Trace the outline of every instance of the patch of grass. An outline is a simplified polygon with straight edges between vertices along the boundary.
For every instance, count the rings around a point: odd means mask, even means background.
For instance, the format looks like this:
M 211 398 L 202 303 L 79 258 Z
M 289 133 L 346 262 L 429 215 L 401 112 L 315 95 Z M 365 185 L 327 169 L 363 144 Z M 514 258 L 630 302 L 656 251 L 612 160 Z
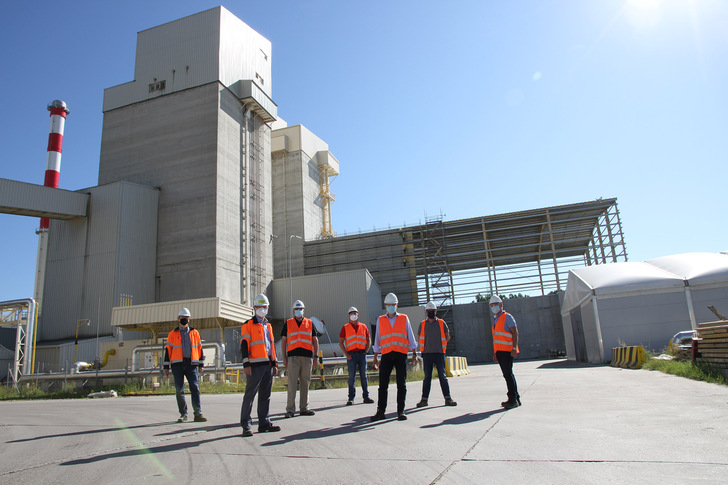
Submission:
M 0 401 L 9 400 L 46 399 L 79 399 L 86 398 L 91 393 L 101 391 L 115 390 L 119 396 L 146 396 L 175 395 L 173 380 L 170 375 L 170 379 L 160 378 L 158 387 L 154 387 L 137 380 L 127 384 L 107 385 L 96 387 L 76 388 L 69 384 L 66 389 L 53 388 L 47 391 L 37 387 L 32 383 L 24 383 L 19 386 L 19 391 L 13 387 L 0 386 Z M 241 371 L 239 383 L 225 383 L 221 381 L 200 383 L 200 390 L 202 394 L 239 394 L 245 392 L 245 378 Z M 348 374 L 335 376 L 331 375 L 325 375 L 326 388 L 348 388 Z M 282 392 L 287 390 L 287 378 L 274 378 L 273 392 Z M 421 381 L 424 376 L 424 371 L 409 369 L 407 375 L 407 381 Z M 317 375 L 312 379 L 311 388 L 316 389 L 320 387 L 320 380 Z M 369 386 L 378 386 L 378 377 L 369 375 Z M 395 376 L 394 371 L 389 382 L 395 383 Z M 360 386 L 358 377 L 355 385 Z M 438 374 L 433 371 L 433 379 Z M 186 385 L 186 394 L 189 391 Z
M 670 374 L 695 380 L 719 384 L 724 385 L 728 385 L 728 381 L 719 370 L 709 364 L 700 362 L 693 365 L 690 361 L 680 360 L 665 360 L 657 359 L 648 354 L 647 360 L 641 369 L 654 370 Z

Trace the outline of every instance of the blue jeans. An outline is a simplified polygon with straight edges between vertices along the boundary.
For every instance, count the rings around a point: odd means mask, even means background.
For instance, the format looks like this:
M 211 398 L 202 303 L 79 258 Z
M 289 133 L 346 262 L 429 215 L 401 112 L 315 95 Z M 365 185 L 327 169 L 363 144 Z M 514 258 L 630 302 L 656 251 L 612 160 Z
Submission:
M 422 353 L 424 372 L 424 376 L 422 390 L 422 399 L 427 400 L 430 394 L 432 377 L 433 365 L 436 367 L 441 388 L 444 398 L 450 398 L 450 391 L 448 382 L 446 377 L 445 364 L 445 355 L 441 353 Z
M 176 393 L 176 397 L 178 408 L 180 415 L 187 415 L 187 405 L 185 400 L 184 385 L 184 381 L 186 377 L 190 390 L 193 410 L 195 415 L 201 414 L 200 392 L 198 382 L 197 366 L 194 366 L 187 362 L 170 365 L 174 378 Z
M 348 381 L 348 400 L 352 401 L 355 397 L 356 392 L 355 387 L 355 383 L 357 368 L 358 368 L 362 391 L 364 400 L 369 397 L 368 387 L 367 366 L 366 355 L 362 352 L 350 352 L 351 359 L 347 360 L 349 380 Z

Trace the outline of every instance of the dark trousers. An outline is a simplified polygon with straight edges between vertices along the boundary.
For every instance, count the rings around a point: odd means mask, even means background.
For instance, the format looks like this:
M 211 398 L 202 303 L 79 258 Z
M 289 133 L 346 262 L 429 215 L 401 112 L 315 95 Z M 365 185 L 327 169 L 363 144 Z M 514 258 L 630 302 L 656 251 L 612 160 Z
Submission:
M 241 408 L 241 415 L 240 420 L 241 426 L 245 429 L 250 429 L 252 424 L 251 415 L 254 399 L 257 392 L 258 396 L 258 404 L 257 408 L 258 422 L 259 427 L 271 424 L 269 417 L 269 410 L 273 379 L 273 367 L 269 365 L 262 365 L 258 366 L 251 366 L 251 375 L 246 375 L 246 389 Z
M 353 400 L 356 394 L 355 383 L 356 374 L 358 369 L 362 389 L 363 397 L 365 399 L 369 397 L 367 372 L 367 366 L 366 355 L 362 352 L 350 352 L 351 359 L 347 360 L 349 378 L 348 383 L 348 400 Z
M 200 392 L 198 382 L 197 366 L 194 366 L 187 362 L 180 363 L 171 365 L 171 369 L 173 374 L 176 392 L 176 397 L 178 408 L 180 415 L 187 415 L 187 406 L 185 398 L 184 385 L 186 377 L 189 386 L 193 410 L 195 415 L 201 414 Z
M 513 373 L 513 357 L 509 351 L 496 351 L 496 357 L 507 385 L 507 395 L 509 400 L 511 401 L 520 397 L 517 390 L 517 385 L 515 377 Z
M 439 353 L 422 353 L 424 372 L 424 376 L 422 390 L 422 399 L 427 400 L 429 396 L 431 388 L 432 375 L 433 367 L 436 367 L 440 385 L 444 398 L 451 398 L 450 393 L 449 384 L 446 377 L 445 364 L 445 354 Z
M 404 412 L 406 395 L 406 368 L 407 354 L 399 352 L 390 352 L 382 355 L 379 370 L 379 381 L 378 410 L 383 413 L 386 409 L 388 396 L 388 389 L 390 377 L 393 369 L 396 371 L 397 395 L 397 413 Z

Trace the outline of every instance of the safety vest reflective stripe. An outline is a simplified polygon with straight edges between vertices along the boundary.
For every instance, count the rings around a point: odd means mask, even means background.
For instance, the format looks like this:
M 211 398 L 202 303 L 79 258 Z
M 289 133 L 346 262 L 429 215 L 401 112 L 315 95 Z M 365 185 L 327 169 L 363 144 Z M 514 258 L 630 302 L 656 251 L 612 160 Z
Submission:
M 182 337 L 179 328 L 171 331 L 168 335 L 166 347 L 171 364 L 183 362 L 184 359 L 182 347 Z M 190 361 L 192 365 L 199 365 L 202 353 L 201 351 L 202 347 L 200 336 L 196 329 L 190 328 L 189 330 L 189 334 L 191 349 Z
M 275 345 L 271 327 L 269 323 L 263 325 L 255 322 L 251 319 L 241 326 L 241 342 L 246 339 L 248 348 L 248 355 L 243 355 L 243 363 L 276 362 Z M 270 346 L 270 356 L 266 348 L 266 341 L 264 331 L 268 331 Z
M 306 350 L 313 351 L 313 324 L 311 320 L 306 318 L 303 318 L 299 326 L 298 322 L 293 318 L 287 320 L 286 353 L 297 348 L 301 348 Z
M 501 351 L 507 351 L 509 352 L 513 350 L 513 334 L 505 329 L 506 316 L 510 314 L 506 312 L 502 312 L 500 316 L 498 317 L 492 330 L 493 338 L 494 352 Z M 518 346 L 516 348 L 517 354 L 519 351 Z
M 366 350 L 368 341 L 367 337 L 368 333 L 365 323 L 358 323 L 355 328 L 352 323 L 347 323 L 344 328 L 345 330 L 345 335 L 344 346 L 347 351 L 362 350 Z
M 447 341 L 444 329 L 444 321 L 438 318 L 437 320 L 439 324 L 441 337 L 442 353 L 445 354 L 447 346 Z M 421 323 L 421 329 L 419 339 L 419 344 L 420 352 L 424 352 L 425 342 L 425 326 L 428 320 L 423 320 Z
M 403 314 L 397 314 L 394 325 L 392 326 L 386 314 L 379 317 L 378 322 L 380 335 L 381 353 L 385 354 L 393 351 L 407 354 L 409 351 L 409 341 L 407 333 L 407 317 Z

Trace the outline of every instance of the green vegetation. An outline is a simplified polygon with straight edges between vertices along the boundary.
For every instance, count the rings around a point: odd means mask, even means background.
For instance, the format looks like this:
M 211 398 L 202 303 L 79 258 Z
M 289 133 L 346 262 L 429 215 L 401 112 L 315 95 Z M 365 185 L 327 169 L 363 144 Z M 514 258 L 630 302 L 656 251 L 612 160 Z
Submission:
M 160 379 L 159 386 L 154 387 L 139 380 L 128 384 L 114 385 L 108 385 L 96 387 L 76 388 L 71 384 L 67 385 L 66 389 L 53 388 L 47 391 L 40 389 L 33 383 L 24 383 L 19 386 L 19 392 L 13 387 L 0 386 L 0 401 L 11 400 L 44 399 L 74 399 L 85 398 L 93 392 L 115 390 L 118 396 L 131 396 L 174 395 L 175 389 L 171 375 L 169 380 L 165 378 Z M 245 390 L 245 378 L 241 371 L 239 383 L 225 383 L 218 381 L 214 383 L 204 382 L 200 383 L 200 390 L 202 394 L 242 394 Z M 326 388 L 348 388 L 348 374 L 337 376 L 325 375 Z M 283 377 L 274 379 L 273 392 L 279 392 L 286 391 L 287 379 Z M 422 370 L 409 370 L 407 374 L 408 381 L 421 381 L 425 375 Z M 317 374 L 312 380 L 311 389 L 320 388 L 321 382 Z M 378 378 L 370 373 L 369 386 L 378 386 Z M 395 378 L 393 372 L 390 382 L 395 383 Z M 360 386 L 358 378 L 355 385 Z M 437 375 L 434 371 L 433 377 Z
M 706 363 L 699 363 L 693 364 L 689 361 L 676 359 L 670 360 L 657 359 L 653 354 L 647 353 L 647 361 L 643 364 L 642 369 L 658 371 L 695 380 L 702 381 L 724 385 L 728 385 L 728 380 L 723 376 L 719 370 Z M 663 353 L 669 354 L 667 350 Z
M 502 300 L 522 298 L 528 298 L 531 296 L 526 294 L 518 293 L 519 294 L 498 295 Z M 491 294 L 487 294 L 483 295 L 479 293 L 475 296 L 475 300 L 470 303 L 481 302 L 489 302 L 490 298 L 491 298 Z

